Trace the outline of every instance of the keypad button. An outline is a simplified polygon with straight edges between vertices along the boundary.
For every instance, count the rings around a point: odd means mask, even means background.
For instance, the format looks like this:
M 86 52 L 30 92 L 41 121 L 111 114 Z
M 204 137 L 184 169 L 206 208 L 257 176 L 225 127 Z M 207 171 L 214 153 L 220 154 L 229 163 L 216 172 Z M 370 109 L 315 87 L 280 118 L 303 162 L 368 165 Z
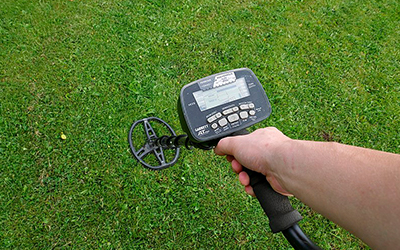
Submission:
M 253 110 L 251 110 L 250 112 L 249 110 L 249 114 L 252 116 L 254 116 L 256 112 Z
M 254 109 L 255 105 L 252 103 L 250 103 L 249 106 L 250 109 Z
M 240 109 L 237 107 L 233 107 L 232 110 L 234 112 L 236 112 Z
M 221 113 L 224 115 L 227 115 L 233 113 L 234 112 L 232 108 L 225 110 Z
M 221 113 L 217 113 L 216 115 L 215 113 L 215 116 L 217 119 L 222 117 L 222 114 Z
M 239 115 L 237 114 L 233 114 L 229 116 L 228 117 L 228 121 L 231 122 L 231 123 L 239 120 Z
M 245 110 L 249 109 L 249 105 L 247 104 L 244 104 L 240 105 L 240 107 L 241 110 Z
M 228 124 L 228 122 L 226 118 L 222 118 L 222 119 L 218 121 L 218 124 L 222 127 Z
M 208 124 L 209 123 L 212 123 L 213 122 L 217 119 L 215 115 L 212 116 L 207 119 Z
M 218 124 L 217 123 L 213 123 L 211 126 L 213 130 L 214 129 L 218 128 Z
M 248 118 L 249 115 L 248 115 L 247 111 L 242 111 L 242 113 L 241 111 L 239 115 L 241 119 L 245 119 Z

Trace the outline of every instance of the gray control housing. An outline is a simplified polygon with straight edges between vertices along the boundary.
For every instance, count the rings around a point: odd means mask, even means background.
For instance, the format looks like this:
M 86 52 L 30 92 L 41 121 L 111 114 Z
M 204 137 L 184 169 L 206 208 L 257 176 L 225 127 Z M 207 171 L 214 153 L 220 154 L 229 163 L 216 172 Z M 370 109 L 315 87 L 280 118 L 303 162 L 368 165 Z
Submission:
M 271 113 L 271 106 L 263 88 L 261 84 L 253 72 L 247 68 L 242 68 L 223 72 L 206 77 L 185 85 L 181 90 L 178 102 L 178 111 L 182 128 L 188 135 L 191 141 L 206 146 L 214 146 L 222 138 L 230 135 L 233 133 L 251 126 L 267 118 Z M 235 84 L 239 81 L 245 97 L 235 97 L 236 99 L 232 101 L 221 103 L 221 105 L 206 107 L 205 101 L 196 100 L 194 93 L 200 93 L 201 96 L 203 92 L 211 90 L 217 93 L 218 89 L 223 87 L 228 88 L 231 83 Z M 246 85 L 248 90 L 244 89 Z

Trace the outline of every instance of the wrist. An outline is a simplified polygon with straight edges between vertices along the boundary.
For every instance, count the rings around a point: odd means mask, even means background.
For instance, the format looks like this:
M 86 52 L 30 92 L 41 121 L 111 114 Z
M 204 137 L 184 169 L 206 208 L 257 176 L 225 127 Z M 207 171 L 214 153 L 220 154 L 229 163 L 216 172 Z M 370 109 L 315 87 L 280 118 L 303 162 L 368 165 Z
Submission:
M 280 141 L 275 147 L 271 147 L 265 152 L 268 152 L 267 157 L 267 165 L 269 166 L 268 179 L 275 179 L 279 184 L 284 191 L 286 195 L 292 193 L 289 187 L 289 182 L 293 177 L 293 169 L 295 165 L 294 155 L 297 147 L 300 147 L 301 141 L 291 139 L 287 137 L 285 139 Z M 281 194 L 283 190 L 279 190 Z

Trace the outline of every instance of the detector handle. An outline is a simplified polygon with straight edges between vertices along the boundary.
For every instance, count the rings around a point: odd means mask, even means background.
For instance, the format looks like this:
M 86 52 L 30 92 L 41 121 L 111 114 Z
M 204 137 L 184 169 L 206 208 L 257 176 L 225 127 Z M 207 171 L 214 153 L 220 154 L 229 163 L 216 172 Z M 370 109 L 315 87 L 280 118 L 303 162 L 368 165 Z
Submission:
M 284 196 L 278 193 L 272 188 L 264 175 L 260 173 L 251 170 L 243 166 L 243 170 L 249 175 L 250 179 L 250 183 L 257 198 L 261 206 L 269 219 L 269 224 L 271 229 L 273 233 L 277 233 L 287 229 L 295 224 L 302 219 L 302 217 L 299 212 L 292 207 L 290 202 L 287 196 Z M 232 134 L 232 136 L 245 135 L 250 133 L 245 129 Z
M 261 206 L 269 219 L 269 224 L 273 233 L 277 233 L 282 232 L 291 245 L 297 250 L 321 250 L 301 229 L 297 224 L 302 218 L 299 212 L 293 208 L 287 196 L 282 195 L 276 192 L 271 186 L 263 174 L 253 171 L 243 166 L 243 170 L 250 176 L 250 184 Z M 232 134 L 232 136 L 245 135 L 250 133 L 244 129 Z
M 302 218 L 299 212 L 293 208 L 287 196 L 283 196 L 272 189 L 265 176 L 261 174 L 243 167 L 250 178 L 250 183 L 258 200 L 269 219 L 269 224 L 272 231 L 274 233 L 282 232 L 283 234 L 295 250 L 321 250 L 301 229 L 297 224 Z
M 265 176 L 261 174 L 245 168 L 244 169 L 250 178 L 250 183 L 258 200 L 269 219 L 269 224 L 272 231 L 274 233 L 282 232 L 283 234 L 295 250 L 321 250 L 300 228 L 297 223 L 303 218 L 298 211 L 293 208 L 287 196 L 283 196 L 272 189 Z
M 273 190 L 263 174 L 253 171 L 243 167 L 243 170 L 249 175 L 250 179 L 250 183 L 257 198 L 261 206 L 269 219 L 269 224 L 271 229 L 273 233 L 277 233 L 289 228 L 298 222 L 302 219 L 302 217 L 299 212 L 292 207 L 290 202 L 287 196 L 282 195 Z

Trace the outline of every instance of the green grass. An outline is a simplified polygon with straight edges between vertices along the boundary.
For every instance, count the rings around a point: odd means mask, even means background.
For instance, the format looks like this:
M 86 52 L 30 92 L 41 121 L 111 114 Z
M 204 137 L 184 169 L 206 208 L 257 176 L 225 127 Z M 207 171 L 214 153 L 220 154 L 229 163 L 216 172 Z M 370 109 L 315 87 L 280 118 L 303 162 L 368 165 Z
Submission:
M 208 152 L 183 150 L 181 157 L 175 166 L 160 172 L 146 170 L 136 163 L 128 149 L 127 134 L 132 121 L 149 116 L 158 116 L 172 125 L 178 133 L 182 133 L 175 106 L 180 88 L 191 81 L 225 70 L 242 67 L 250 67 L 261 81 L 271 101 L 273 112 L 270 119 L 254 127 L 275 126 L 292 138 L 316 140 L 329 140 L 391 152 L 400 153 L 400 46 L 400 5 L 398 1 L 284 1 L 140 0 L 136 1 L 62 0 L 47 1 L 5 0 L 0 5 L 0 248 L 30 248 L 191 249 L 291 249 L 281 234 L 273 235 L 268 228 L 268 222 L 256 200 L 245 195 L 225 160 Z M 294 198 L 293 203 L 305 218 L 301 223 L 302 229 L 324 249 L 363 249 L 367 247 L 349 233 L 320 216 Z M 61 140 L 61 133 L 66 134 L 67 140 Z

